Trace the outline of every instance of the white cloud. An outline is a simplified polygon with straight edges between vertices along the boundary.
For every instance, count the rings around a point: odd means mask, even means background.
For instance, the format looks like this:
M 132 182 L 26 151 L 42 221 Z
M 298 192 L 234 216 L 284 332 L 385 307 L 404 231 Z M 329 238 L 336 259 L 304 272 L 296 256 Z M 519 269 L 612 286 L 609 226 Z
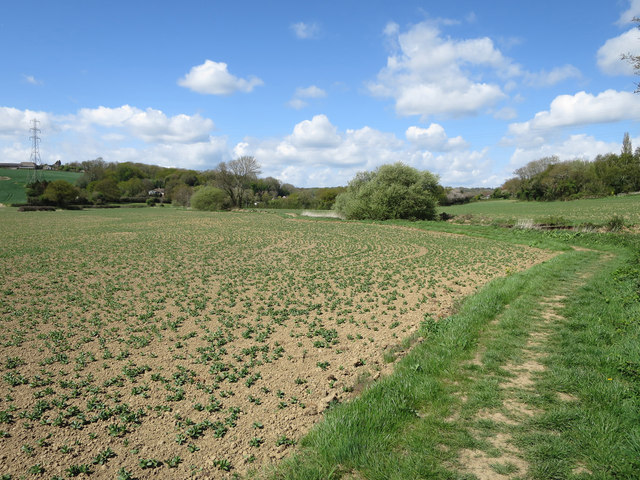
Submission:
M 408 140 L 419 148 L 423 148 L 432 151 L 442 151 L 440 152 L 463 149 L 468 147 L 467 142 L 460 136 L 453 138 L 447 137 L 445 130 L 440 124 L 432 123 L 427 129 L 414 126 L 410 126 L 406 131 L 405 135 Z
M 306 107 L 309 103 L 303 99 L 311 98 L 312 99 L 323 98 L 327 96 L 326 91 L 312 84 L 311 86 L 304 88 L 301 87 L 297 88 L 292 99 L 288 103 L 289 106 L 295 109 L 300 109 Z
M 207 59 L 203 64 L 192 67 L 185 77 L 178 80 L 178 84 L 199 93 L 217 95 L 230 95 L 236 92 L 250 92 L 257 86 L 263 85 L 263 81 L 256 77 L 252 76 L 247 79 L 239 78 L 231 74 L 228 70 L 227 64 L 223 62 L 215 62 Z
M 38 127 L 41 129 L 51 131 L 58 128 L 52 122 L 53 118 L 50 114 L 40 111 L 24 110 L 20 110 L 10 107 L 0 107 L 0 137 L 10 137 L 23 136 L 28 139 L 32 119 L 37 119 L 39 122 Z
M 298 87 L 294 96 L 302 98 L 322 98 L 327 96 L 326 92 L 322 89 L 314 85 L 304 88 Z
M 618 21 L 618 24 L 623 25 L 627 24 L 632 22 L 634 17 L 640 16 L 640 0 L 630 0 L 629 7 L 626 11 L 622 13 Z
M 396 137 L 393 133 L 379 131 L 367 126 L 357 129 L 338 130 L 325 115 L 319 115 L 294 125 L 292 134 L 280 139 L 258 139 L 248 138 L 234 147 L 234 155 L 254 155 L 262 166 L 263 174 L 275 177 L 298 186 L 328 186 L 345 185 L 359 171 L 375 169 L 379 165 L 398 162 L 403 162 L 420 169 L 427 169 L 441 175 L 442 181 L 457 185 L 474 185 L 491 184 L 490 164 L 486 151 L 479 152 L 464 150 L 451 151 L 438 156 Z M 458 144 L 458 139 L 447 139 L 442 143 Z M 431 128 L 432 137 L 437 137 L 438 126 Z
M 324 115 L 316 115 L 310 120 L 305 120 L 295 125 L 292 135 L 288 137 L 288 141 L 293 145 L 300 147 L 315 148 L 323 148 L 336 146 L 340 143 L 341 139 L 337 132 L 337 127 L 331 124 L 328 118 Z
M 316 23 L 312 23 L 298 22 L 291 25 L 290 27 L 298 39 L 309 39 L 318 38 L 320 31 L 320 26 Z
M 85 127 L 93 125 L 110 128 L 123 128 L 138 138 L 149 143 L 196 143 L 208 140 L 210 131 L 214 128 L 214 124 L 210 119 L 204 118 L 199 115 L 189 116 L 184 114 L 168 117 L 161 111 L 150 108 L 143 110 L 127 105 L 115 108 L 110 108 L 102 106 L 94 109 L 81 109 L 78 113 L 78 118 Z
M 640 30 L 633 28 L 617 37 L 607 40 L 597 53 L 597 62 L 598 66 L 603 73 L 610 75 L 632 75 L 634 72 L 633 65 L 626 61 L 621 59 L 621 55 L 625 54 L 640 55 Z
M 419 115 L 424 118 L 436 114 L 442 114 L 454 116 L 471 115 L 493 105 L 505 96 L 498 85 L 476 80 L 482 76 L 483 68 L 508 73 L 511 69 L 511 63 L 494 46 L 492 41 L 487 37 L 467 40 L 455 40 L 442 37 L 437 27 L 426 23 L 420 23 L 404 33 L 400 33 L 396 24 L 387 24 L 385 32 L 392 42 L 398 46 L 398 50 L 388 57 L 386 67 L 379 72 L 376 81 L 367 85 L 372 95 L 395 98 L 397 112 L 401 115 Z
M 488 110 L 507 97 L 506 93 L 518 86 L 514 79 L 519 79 L 527 86 L 548 87 L 568 79 L 581 77 L 580 71 L 571 64 L 554 68 L 549 71 L 530 72 L 504 55 L 489 37 L 462 39 L 446 38 L 434 23 L 423 22 L 412 27 L 403 34 L 396 23 L 388 23 L 384 30 L 387 45 L 393 52 L 388 56 L 386 66 L 379 71 L 376 79 L 367 85 L 370 93 L 375 96 L 394 98 L 397 113 L 402 116 L 419 115 L 423 121 L 434 114 L 455 117 L 475 115 Z M 496 80 L 504 82 L 501 86 Z
M 543 136 L 548 132 L 554 129 L 579 125 L 612 122 L 627 120 L 640 120 L 640 96 L 627 92 L 621 92 L 613 90 L 607 90 L 595 96 L 583 91 L 573 95 L 560 95 L 553 100 L 549 110 L 537 113 L 530 121 L 509 124 L 509 133 L 514 136 L 524 138 L 528 137 Z
M 102 107 L 80 109 L 77 113 L 63 116 L 44 112 L 24 111 L 9 107 L 0 107 L 0 139 L 5 139 L 0 152 L 4 161 L 23 161 L 28 158 L 30 121 L 36 117 L 40 122 L 42 143 L 41 152 L 43 163 L 50 163 L 60 159 L 64 162 L 82 161 L 100 156 L 110 162 L 123 162 L 128 161 L 196 169 L 212 168 L 219 162 L 230 158 L 230 151 L 225 137 L 214 137 L 209 134 L 213 127 L 213 122 L 198 115 L 191 116 L 183 114 L 168 117 L 162 111 L 149 108 L 144 110 L 127 105 L 115 108 Z

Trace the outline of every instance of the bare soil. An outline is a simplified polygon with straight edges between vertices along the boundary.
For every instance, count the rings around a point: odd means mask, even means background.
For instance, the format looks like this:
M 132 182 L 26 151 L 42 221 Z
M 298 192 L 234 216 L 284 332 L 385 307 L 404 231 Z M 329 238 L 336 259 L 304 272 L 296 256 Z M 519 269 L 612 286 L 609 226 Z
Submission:
M 98 212 L 54 221 L 49 225 L 20 225 L 21 234 L 7 237 L 1 261 L 3 284 L 0 369 L 3 379 L 0 411 L 10 412 L 14 420 L 0 426 L 6 434 L 0 441 L 0 472 L 20 477 L 39 464 L 47 476 L 65 476 L 70 465 L 89 465 L 95 478 L 113 478 L 123 466 L 137 478 L 215 478 L 243 472 L 280 460 L 333 403 L 348 401 L 370 382 L 392 371 L 394 354 L 403 339 L 416 334 L 425 315 L 439 318 L 451 314 L 458 302 L 491 279 L 530 267 L 554 255 L 534 248 L 503 246 L 453 235 L 390 227 L 285 220 L 242 214 L 131 219 L 124 214 Z M 103 465 L 92 463 L 107 447 L 116 454 Z M 141 468 L 140 459 L 157 459 L 157 467 Z M 176 455 L 183 460 L 174 469 L 168 463 Z M 223 426 L 224 434 L 218 437 L 212 424 Z M 221 468 L 223 459 L 232 466 L 229 474 Z M 11 384 L 13 374 L 27 381 Z M 193 426 L 205 426 L 199 434 Z

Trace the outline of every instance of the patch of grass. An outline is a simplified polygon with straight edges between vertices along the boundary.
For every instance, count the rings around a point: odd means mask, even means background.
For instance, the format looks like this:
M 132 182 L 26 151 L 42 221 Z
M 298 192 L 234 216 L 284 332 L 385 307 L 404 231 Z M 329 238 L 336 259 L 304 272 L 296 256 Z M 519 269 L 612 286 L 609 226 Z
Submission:
M 518 467 L 512 463 L 508 462 L 504 463 L 498 463 L 490 464 L 490 466 L 497 474 L 504 475 L 509 475 L 518 472 Z

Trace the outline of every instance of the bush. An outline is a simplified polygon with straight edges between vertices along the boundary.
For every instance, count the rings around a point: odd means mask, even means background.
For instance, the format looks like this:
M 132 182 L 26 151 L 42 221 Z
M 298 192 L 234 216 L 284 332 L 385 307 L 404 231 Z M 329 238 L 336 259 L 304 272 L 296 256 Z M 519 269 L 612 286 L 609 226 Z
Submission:
M 382 220 L 393 219 L 432 220 L 436 218 L 436 198 L 441 188 L 437 183 L 438 177 L 427 171 L 422 172 L 401 163 L 390 165 L 384 165 L 372 172 L 360 172 L 349 184 L 347 191 L 337 196 L 334 209 L 348 219 L 359 219 Z
M 198 210 L 211 211 L 216 211 L 221 210 L 228 205 L 228 196 L 223 190 L 210 186 L 205 186 L 196 190 L 196 191 L 192 196 L 190 201 L 191 203 L 191 207 Z

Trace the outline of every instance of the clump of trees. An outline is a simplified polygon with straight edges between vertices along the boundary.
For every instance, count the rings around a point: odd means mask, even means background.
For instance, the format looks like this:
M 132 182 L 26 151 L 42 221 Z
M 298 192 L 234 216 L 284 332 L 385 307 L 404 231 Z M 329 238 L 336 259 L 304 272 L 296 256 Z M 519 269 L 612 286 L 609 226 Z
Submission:
M 561 161 L 555 156 L 542 158 L 531 162 L 515 171 L 516 177 L 510 179 L 502 185 L 502 189 L 521 200 L 567 200 L 588 197 L 598 197 L 640 191 L 640 148 L 633 151 L 629 134 L 625 133 L 620 154 L 612 153 L 598 156 L 592 161 L 579 160 Z
M 335 201 L 334 209 L 348 219 L 364 219 L 379 220 L 396 219 L 431 220 L 436 218 L 437 197 L 444 191 L 438 183 L 438 177 L 427 171 L 421 171 L 401 163 L 396 163 L 392 165 L 384 165 L 371 172 L 359 172 L 349 184 L 346 191 L 338 195 Z

